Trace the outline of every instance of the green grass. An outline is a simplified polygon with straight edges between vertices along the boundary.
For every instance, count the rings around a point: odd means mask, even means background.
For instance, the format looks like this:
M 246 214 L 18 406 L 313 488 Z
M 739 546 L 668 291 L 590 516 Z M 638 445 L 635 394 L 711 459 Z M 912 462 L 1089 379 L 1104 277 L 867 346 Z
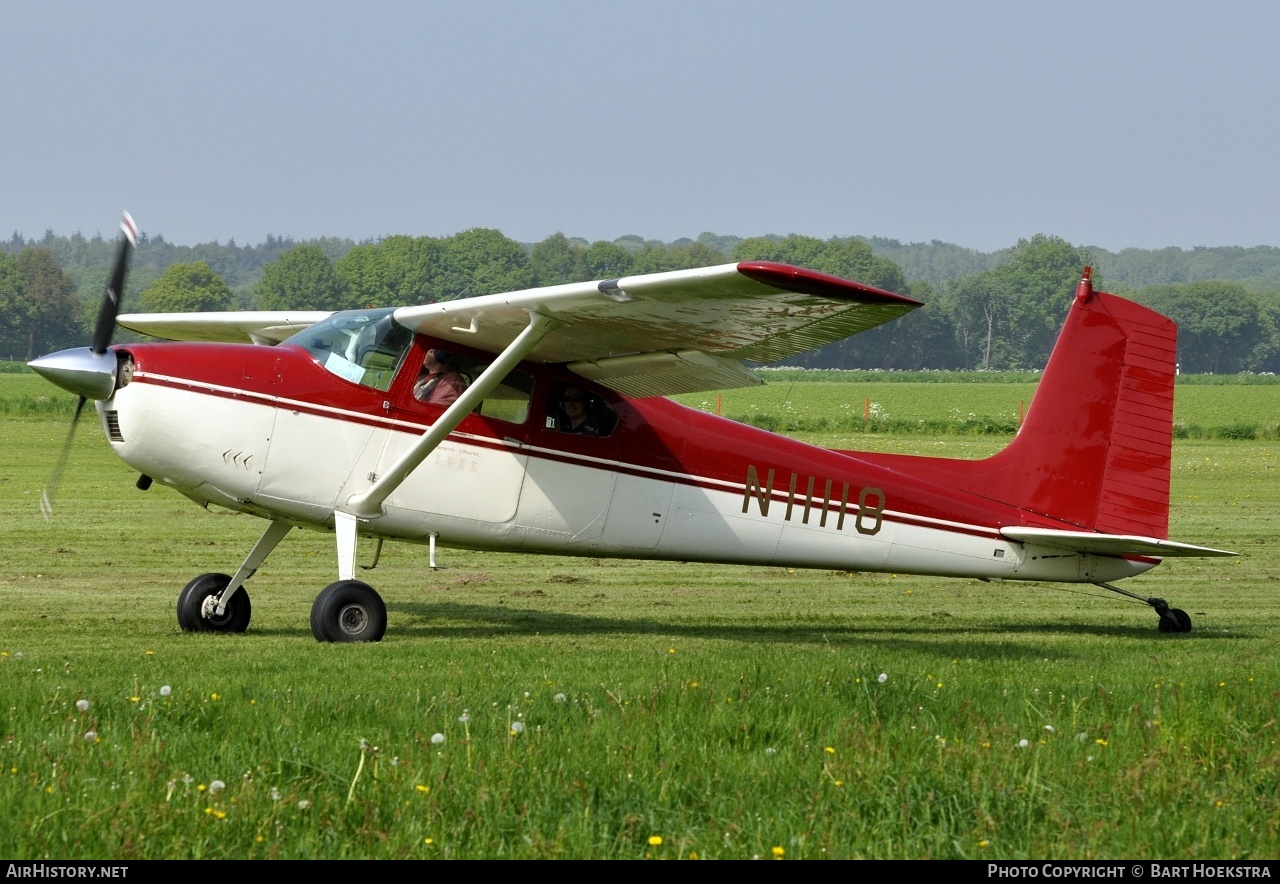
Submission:
M 1173 537 L 1243 551 L 1241 560 L 1177 560 L 1126 584 L 1190 611 L 1197 631 L 1163 636 L 1149 608 L 1092 589 L 782 569 L 600 561 L 442 551 L 443 571 L 427 569 L 425 549 L 392 544 L 368 579 L 388 600 L 391 627 L 380 645 L 317 645 L 307 625 L 311 599 L 336 576 L 331 535 L 295 531 L 253 579 L 254 625 L 241 637 L 179 633 L 173 612 L 179 588 L 198 572 L 233 570 L 263 527 L 253 518 L 202 510 L 158 487 L 143 495 L 89 420 L 77 437 L 54 524 L 41 521 L 36 502 L 66 423 L 35 418 L 0 421 L 0 514 L 5 530 L 0 628 L 0 855 L 16 858 L 605 857 L 827 857 L 1038 858 L 1271 858 L 1280 844 L 1279 747 L 1280 693 L 1277 445 L 1256 441 L 1182 441 L 1175 446 Z M 1001 438 L 880 436 L 866 441 L 886 451 L 980 455 L 1000 446 Z

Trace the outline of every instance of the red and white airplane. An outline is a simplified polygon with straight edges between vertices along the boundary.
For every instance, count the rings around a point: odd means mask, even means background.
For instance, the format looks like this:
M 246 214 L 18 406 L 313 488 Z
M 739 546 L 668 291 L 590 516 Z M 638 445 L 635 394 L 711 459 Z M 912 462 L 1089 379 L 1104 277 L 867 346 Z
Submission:
M 323 313 L 136 314 L 117 317 L 120 325 L 170 342 L 109 346 L 135 231 L 129 217 L 91 348 L 63 351 L 32 362 L 34 370 L 82 398 L 95 401 L 109 443 L 149 487 L 153 478 L 196 502 L 261 516 L 267 528 L 234 574 L 201 574 L 181 591 L 176 612 L 183 630 L 241 632 L 250 625 L 250 601 L 244 583 L 293 527 L 327 530 L 336 534 L 338 580 L 319 593 L 310 616 L 319 641 L 378 641 L 388 625 L 385 605 L 372 587 L 354 579 L 358 538 L 390 539 L 429 544 L 434 567 L 436 543 L 460 548 L 1094 584 L 1152 605 L 1164 632 L 1190 631 L 1187 613 L 1112 585 L 1153 568 L 1164 557 L 1236 554 L 1167 540 L 1176 330 L 1174 322 L 1135 303 L 1093 289 L 1087 267 L 1023 427 L 1006 449 L 989 458 L 971 461 L 823 449 L 678 405 L 663 395 L 760 384 L 742 360 L 764 364 L 866 330 L 920 306 L 915 300 L 828 275 L 770 262 L 750 262 L 497 294 L 418 306 Z M 453 376 L 453 401 L 423 401 L 424 367 L 441 370 Z

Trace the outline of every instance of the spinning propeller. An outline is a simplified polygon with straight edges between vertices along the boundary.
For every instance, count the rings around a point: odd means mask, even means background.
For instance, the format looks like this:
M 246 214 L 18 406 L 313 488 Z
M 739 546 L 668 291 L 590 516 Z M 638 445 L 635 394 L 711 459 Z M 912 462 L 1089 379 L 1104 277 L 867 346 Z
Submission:
M 108 350 L 120 309 L 130 253 L 138 244 L 137 227 L 130 215 L 125 211 L 121 224 L 122 233 L 112 274 L 100 308 L 90 347 L 64 350 L 32 361 L 30 367 L 51 382 L 79 396 L 71 426 L 48 484 L 41 498 L 41 510 L 47 522 L 53 514 L 53 502 L 62 477 L 82 410 L 89 399 L 100 400 L 109 398 L 115 391 L 118 367 L 115 355 Z

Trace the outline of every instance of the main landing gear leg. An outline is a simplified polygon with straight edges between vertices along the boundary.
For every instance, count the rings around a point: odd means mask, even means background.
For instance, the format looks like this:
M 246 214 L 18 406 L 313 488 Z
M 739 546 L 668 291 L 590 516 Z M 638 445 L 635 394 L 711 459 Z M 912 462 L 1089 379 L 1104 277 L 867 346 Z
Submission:
M 268 526 L 235 574 L 230 577 L 224 574 L 205 574 L 194 579 L 182 590 L 177 607 L 177 615 L 180 627 L 186 631 L 245 632 L 252 612 L 249 597 L 243 586 L 293 526 L 281 521 L 272 521 Z
M 313 605 L 310 621 L 314 637 L 320 642 L 378 642 L 384 636 L 387 623 L 387 612 L 383 600 L 371 586 L 354 579 L 358 532 L 358 518 L 350 513 L 334 512 L 337 549 L 339 580 L 325 588 L 318 596 Z
M 1154 597 L 1144 597 L 1108 583 L 1098 582 L 1097 586 L 1137 600 L 1142 601 L 1154 608 L 1159 616 L 1159 631 L 1166 633 L 1188 633 L 1192 631 L 1190 616 L 1183 610 L 1175 608 L 1170 608 L 1166 600 Z

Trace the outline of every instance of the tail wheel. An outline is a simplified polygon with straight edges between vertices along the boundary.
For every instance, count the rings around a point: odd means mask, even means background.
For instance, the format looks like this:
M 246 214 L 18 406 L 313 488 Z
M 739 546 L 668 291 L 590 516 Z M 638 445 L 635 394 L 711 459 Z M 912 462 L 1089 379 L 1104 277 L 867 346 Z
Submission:
M 211 573 L 197 577 L 187 584 L 180 594 L 177 605 L 177 619 L 182 630 L 190 632 L 207 632 L 242 633 L 247 630 L 251 617 L 251 603 L 246 589 L 242 586 L 231 599 L 222 615 L 204 616 L 205 600 L 221 593 L 231 582 L 230 575 Z
M 1159 630 L 1164 633 L 1188 633 L 1192 631 L 1190 616 L 1182 609 L 1171 608 L 1161 614 L 1159 622 Z
M 378 593 L 369 585 L 353 580 L 343 580 L 329 585 L 318 596 L 313 605 L 310 621 L 314 637 L 321 642 L 376 642 L 381 640 L 386 630 L 387 614 L 385 605 Z

